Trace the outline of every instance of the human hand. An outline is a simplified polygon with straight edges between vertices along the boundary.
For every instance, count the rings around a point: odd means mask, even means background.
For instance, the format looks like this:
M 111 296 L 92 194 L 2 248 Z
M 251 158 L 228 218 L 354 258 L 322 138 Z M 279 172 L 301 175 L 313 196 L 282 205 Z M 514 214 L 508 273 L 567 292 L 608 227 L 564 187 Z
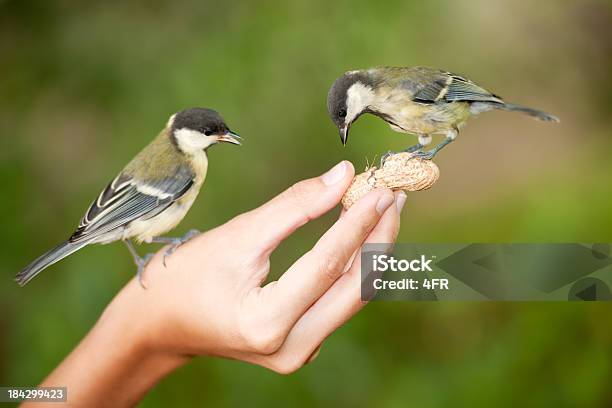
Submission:
M 77 400 L 91 402 L 96 394 L 106 389 L 113 389 L 119 405 L 135 402 L 161 377 L 196 355 L 213 355 L 255 363 L 281 373 L 291 373 L 312 359 L 325 339 L 365 305 L 360 298 L 360 256 L 355 256 L 364 242 L 394 243 L 399 229 L 399 214 L 406 198 L 404 192 L 394 193 L 389 190 L 374 190 L 358 201 L 336 221 L 314 246 L 294 263 L 278 280 L 262 286 L 270 270 L 270 255 L 281 242 L 301 226 L 327 212 L 338 204 L 354 176 L 353 166 L 345 160 L 324 175 L 299 182 L 265 204 L 193 239 L 181 246 L 162 265 L 163 250 L 158 252 L 144 271 L 145 289 L 133 278 L 108 307 L 96 326 L 71 355 L 43 384 L 68 384 L 72 390 L 78 389 Z M 83 384 L 84 378 L 72 379 L 71 374 L 87 369 L 94 384 Z M 115 353 L 110 362 L 108 351 Z
M 130 283 L 121 297 L 130 297 L 129 303 L 134 312 L 127 315 L 137 316 L 143 332 L 149 332 L 148 347 L 156 350 L 191 355 L 215 355 L 248 361 L 285 373 L 294 371 L 305 363 L 326 337 L 363 306 L 360 300 L 360 256 L 353 257 L 365 241 L 376 242 L 394 242 L 399 228 L 399 212 L 392 192 L 388 190 L 373 191 L 345 213 L 320 239 L 315 246 L 292 265 L 277 281 L 261 286 L 270 271 L 270 255 L 279 244 L 301 226 L 335 207 L 352 180 L 354 170 L 350 162 L 342 162 L 325 175 L 300 182 L 262 206 L 235 218 L 223 225 L 200 235 L 179 248 L 167 261 L 167 267 L 163 267 L 159 252 L 144 272 L 148 290 L 143 290 L 136 281 Z M 400 193 L 400 205 L 406 198 Z

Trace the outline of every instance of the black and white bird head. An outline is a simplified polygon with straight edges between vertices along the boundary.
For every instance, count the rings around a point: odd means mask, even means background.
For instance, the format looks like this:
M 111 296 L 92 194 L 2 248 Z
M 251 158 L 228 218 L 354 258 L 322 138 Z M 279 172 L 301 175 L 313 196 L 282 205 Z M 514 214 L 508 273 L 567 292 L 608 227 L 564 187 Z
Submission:
M 185 153 L 194 154 L 204 151 L 209 147 L 218 143 L 225 142 L 240 145 L 240 137 L 229 129 L 224 120 L 219 113 L 211 109 L 199 108 L 191 108 L 179 112 L 171 116 L 167 125 L 177 146 Z
M 338 128 L 342 144 L 346 145 L 348 138 L 350 126 L 361 115 L 366 112 L 374 97 L 373 84 L 364 71 L 349 71 L 337 79 L 329 90 L 327 103 L 329 115 L 334 123 Z

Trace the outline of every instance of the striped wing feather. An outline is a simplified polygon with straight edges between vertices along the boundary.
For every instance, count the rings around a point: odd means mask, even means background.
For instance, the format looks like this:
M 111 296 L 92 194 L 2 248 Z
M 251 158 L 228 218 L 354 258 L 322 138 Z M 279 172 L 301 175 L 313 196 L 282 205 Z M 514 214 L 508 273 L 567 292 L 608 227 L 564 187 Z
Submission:
M 417 102 L 425 103 L 446 102 L 484 102 L 503 103 L 502 99 L 467 79 L 451 73 L 441 71 L 435 80 L 422 86 L 414 95 L 413 100 Z
M 110 183 L 90 206 L 81 220 L 77 229 L 70 238 L 69 242 L 78 242 L 84 240 L 91 240 L 124 226 L 137 219 L 145 219 L 153 217 L 163 211 L 187 192 L 194 182 L 194 174 L 188 167 L 182 166 L 177 168 L 173 177 L 165 178 L 147 183 L 136 180 L 127 175 L 122 173 Z

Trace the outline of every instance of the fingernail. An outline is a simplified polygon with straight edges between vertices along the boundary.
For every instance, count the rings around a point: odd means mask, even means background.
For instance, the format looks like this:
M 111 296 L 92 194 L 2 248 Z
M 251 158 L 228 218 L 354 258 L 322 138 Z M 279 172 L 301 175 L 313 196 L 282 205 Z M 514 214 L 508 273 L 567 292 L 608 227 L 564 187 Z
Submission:
M 379 215 L 382 215 L 393 202 L 394 200 L 394 195 L 389 193 L 385 193 L 381 198 L 380 197 L 376 205 L 376 210 Z
M 330 186 L 342 180 L 346 172 L 346 162 L 342 161 L 336 165 L 322 176 L 322 181 L 326 186 Z
M 397 210 L 398 214 L 400 214 L 403 208 L 407 198 L 407 196 L 405 192 L 401 191 L 397 196 L 396 201 Z

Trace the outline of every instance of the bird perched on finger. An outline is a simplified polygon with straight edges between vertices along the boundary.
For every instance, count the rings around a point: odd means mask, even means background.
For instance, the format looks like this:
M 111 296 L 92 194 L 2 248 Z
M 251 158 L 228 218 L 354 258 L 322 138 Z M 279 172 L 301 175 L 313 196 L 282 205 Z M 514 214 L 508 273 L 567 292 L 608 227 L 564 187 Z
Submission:
M 346 145 L 351 125 L 363 114 L 369 113 L 379 117 L 388 123 L 393 130 L 403 133 L 411 133 L 418 136 L 418 143 L 404 150 L 410 152 L 423 159 L 431 159 L 444 147 L 456 139 L 460 128 L 472 116 L 495 109 L 521 112 L 543 121 L 558 122 L 558 118 L 547 113 L 524 106 L 507 103 L 501 98 L 462 76 L 441 70 L 422 67 L 380 67 L 371 69 L 348 71 L 334 82 L 328 94 L 327 104 L 330 117 L 339 130 L 341 142 Z M 446 139 L 431 150 L 423 150 L 432 140 L 432 134 L 446 134 Z
M 125 242 L 137 265 L 139 279 L 142 285 L 141 274 L 150 256 L 140 259 L 131 242 L 131 238 L 138 242 L 171 244 L 164 254 L 164 260 L 180 245 L 198 232 L 192 231 L 182 238 L 171 238 L 159 236 L 174 228 L 183 219 L 195 200 L 205 179 L 208 166 L 207 152 L 209 147 L 222 142 L 240 145 L 240 137 L 229 129 L 222 117 L 215 110 L 200 108 L 191 108 L 179 112 L 171 116 L 165 127 L 155 139 L 139 153 L 132 160 L 106 187 L 88 209 L 73 234 L 64 242 L 39 257 L 28 265 L 14 278 L 22 287 L 44 269 L 87 245 L 98 243 L 104 244 L 120 240 Z

